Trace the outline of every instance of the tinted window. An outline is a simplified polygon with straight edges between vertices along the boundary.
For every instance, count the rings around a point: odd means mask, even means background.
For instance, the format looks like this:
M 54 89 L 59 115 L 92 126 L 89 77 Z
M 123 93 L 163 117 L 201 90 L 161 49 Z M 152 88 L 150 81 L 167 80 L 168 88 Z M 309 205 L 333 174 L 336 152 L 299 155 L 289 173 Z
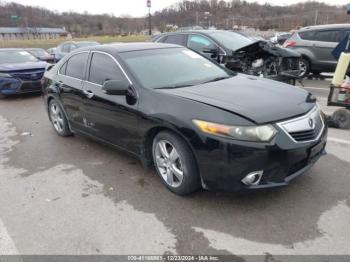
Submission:
M 99 53 L 94 53 L 92 57 L 91 65 L 90 67 L 89 82 L 95 83 L 96 84 L 103 85 L 104 82 L 108 80 L 118 80 L 124 77 L 122 72 L 119 67 L 113 59 L 107 55 Z
M 306 40 L 314 40 L 314 33 L 316 32 L 312 31 L 306 31 L 304 32 L 300 32 L 298 33 L 301 39 Z
M 184 85 L 193 85 L 205 82 L 214 79 L 224 77 L 229 77 L 228 73 L 223 69 L 202 56 L 190 50 L 183 48 L 171 48 L 167 49 L 161 49 L 129 52 L 121 53 L 120 55 L 126 63 L 128 67 L 138 79 L 143 86 L 147 88 L 171 88 Z
M 66 69 L 66 75 L 72 77 L 79 79 L 83 79 L 84 77 L 84 71 L 88 56 L 88 53 L 81 53 L 79 54 L 73 55 L 68 61 L 68 63 Z
M 190 35 L 188 41 L 188 47 L 198 52 L 202 52 L 205 50 L 212 49 L 216 49 L 217 47 L 217 45 L 212 41 L 206 37 L 205 37 L 198 35 Z
M 186 35 L 182 34 L 177 34 L 179 35 L 168 35 L 166 39 L 162 42 L 167 43 L 168 43 L 180 45 L 184 46 L 186 45 L 185 40 L 186 39 Z
M 68 62 L 64 63 L 63 67 L 62 65 L 59 71 L 60 74 L 65 75 L 66 75 L 66 70 Z
M 342 34 L 340 30 L 328 30 L 326 31 L 319 31 L 315 33 L 315 41 L 332 42 L 340 42 L 341 40 Z

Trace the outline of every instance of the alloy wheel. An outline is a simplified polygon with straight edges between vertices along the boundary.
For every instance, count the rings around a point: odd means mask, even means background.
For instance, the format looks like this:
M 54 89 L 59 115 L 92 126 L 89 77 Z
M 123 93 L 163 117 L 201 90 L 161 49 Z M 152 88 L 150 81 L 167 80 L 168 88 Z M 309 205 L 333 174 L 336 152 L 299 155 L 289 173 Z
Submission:
M 308 68 L 308 67 L 305 61 L 301 60 L 300 62 L 299 60 L 299 77 L 304 77 L 306 75 Z
M 180 157 L 176 149 L 170 142 L 165 140 L 162 140 L 157 142 L 155 150 L 155 164 L 164 181 L 170 186 L 175 188 L 180 186 L 183 180 L 183 176 L 184 172 Z
M 51 120 L 55 129 L 58 133 L 62 133 L 64 129 L 64 121 L 63 114 L 59 106 L 54 102 L 55 103 L 51 103 L 50 110 L 50 114 Z

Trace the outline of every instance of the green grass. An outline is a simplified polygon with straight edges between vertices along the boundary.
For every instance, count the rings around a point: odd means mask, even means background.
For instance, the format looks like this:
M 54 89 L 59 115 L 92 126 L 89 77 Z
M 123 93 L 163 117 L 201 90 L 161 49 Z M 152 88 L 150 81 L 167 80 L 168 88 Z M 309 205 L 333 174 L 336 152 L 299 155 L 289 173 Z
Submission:
M 0 41 L 0 48 L 42 48 L 47 49 L 53 47 L 55 47 L 61 43 L 68 40 L 65 38 L 58 38 L 60 39 L 41 40 L 37 39 L 29 40 L 15 40 L 3 41 L 5 40 Z M 72 41 L 86 41 L 90 40 L 97 41 L 101 43 L 124 42 L 140 42 L 145 41 L 150 39 L 149 36 L 139 35 L 132 35 L 130 36 L 101 36 L 81 38 L 73 38 Z

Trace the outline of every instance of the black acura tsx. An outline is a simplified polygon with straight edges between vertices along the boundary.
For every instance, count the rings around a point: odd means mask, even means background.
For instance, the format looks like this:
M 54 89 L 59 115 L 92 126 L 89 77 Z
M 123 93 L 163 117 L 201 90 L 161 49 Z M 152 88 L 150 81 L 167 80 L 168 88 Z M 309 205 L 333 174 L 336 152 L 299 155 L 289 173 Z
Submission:
M 324 116 L 312 96 L 300 88 L 274 81 L 227 71 L 215 63 L 186 48 L 175 45 L 152 43 L 132 43 L 95 46 L 78 50 L 68 55 L 44 74 L 44 98 L 50 120 L 59 136 L 68 136 L 74 134 L 82 134 L 115 147 L 125 150 L 139 158 L 145 166 L 153 166 L 164 184 L 174 193 L 184 195 L 202 188 L 213 190 L 234 191 L 260 189 L 285 186 L 293 179 L 307 171 L 325 152 L 327 129 Z

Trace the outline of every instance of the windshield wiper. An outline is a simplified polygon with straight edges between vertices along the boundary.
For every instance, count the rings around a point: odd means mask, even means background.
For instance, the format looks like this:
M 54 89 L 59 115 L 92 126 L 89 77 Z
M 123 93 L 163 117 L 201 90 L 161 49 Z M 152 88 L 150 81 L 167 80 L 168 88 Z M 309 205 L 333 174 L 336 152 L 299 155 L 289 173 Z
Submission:
M 182 84 L 184 85 L 179 85 L 167 86 L 156 88 L 154 89 L 171 89 L 180 88 L 193 86 L 194 85 L 186 84 Z
M 206 81 L 200 84 L 210 83 L 211 82 L 215 82 L 223 80 L 230 78 L 232 78 L 230 76 L 227 76 L 223 77 L 217 77 L 210 80 Z

